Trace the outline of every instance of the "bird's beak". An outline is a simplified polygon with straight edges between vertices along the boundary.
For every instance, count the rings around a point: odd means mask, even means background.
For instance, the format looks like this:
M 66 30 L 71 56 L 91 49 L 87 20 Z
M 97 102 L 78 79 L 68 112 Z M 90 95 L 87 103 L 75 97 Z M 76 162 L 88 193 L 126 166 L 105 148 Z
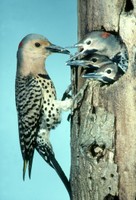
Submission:
M 79 60 L 80 57 L 84 57 L 88 55 L 90 55 L 98 51 L 99 50 L 94 49 L 90 50 L 84 50 L 83 48 L 83 50 L 77 53 L 70 58 L 71 62 L 72 61 L 78 58 Z
M 46 47 L 46 49 L 53 53 L 59 53 L 66 54 L 70 54 L 70 52 L 65 48 L 58 46 L 57 46 L 53 44 L 49 45 L 51 46 Z
M 74 47 L 74 48 L 83 47 L 85 45 L 81 42 L 79 42 L 75 44 Z
M 83 47 L 84 44 L 79 42 L 71 46 L 67 46 L 64 48 L 74 48 Z
M 66 65 L 74 66 L 77 67 L 82 66 L 84 68 L 89 68 L 98 69 L 98 67 L 96 67 L 90 64 L 90 61 L 86 60 L 68 60 L 66 63 Z
M 84 61 L 82 60 L 68 60 L 66 63 L 66 65 L 78 67 L 80 66 L 84 66 Z
M 116 81 L 105 76 L 102 76 L 101 72 L 100 74 L 98 73 L 88 73 L 86 74 L 85 74 L 81 77 L 86 78 L 100 81 L 106 84 L 110 83 L 114 83 L 112 82 Z
M 98 80 L 101 80 L 102 75 L 97 73 L 88 73 L 86 74 L 85 74 L 81 77 L 86 78 Z
M 86 45 L 81 41 L 80 41 L 74 45 L 73 48 L 81 48 L 80 53 L 82 53 L 86 55 L 91 54 L 92 54 L 98 51 L 97 49 L 87 49 L 89 48 L 84 49 L 84 45 Z

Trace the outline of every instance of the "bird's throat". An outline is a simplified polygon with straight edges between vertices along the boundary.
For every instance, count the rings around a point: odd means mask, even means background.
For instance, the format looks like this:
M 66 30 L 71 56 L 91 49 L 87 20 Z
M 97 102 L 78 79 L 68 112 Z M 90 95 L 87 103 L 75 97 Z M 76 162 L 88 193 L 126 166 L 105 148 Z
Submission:
M 21 63 L 19 63 L 20 66 L 19 67 L 21 75 L 26 76 L 30 74 L 34 75 L 35 76 L 39 74 L 43 74 L 47 73 L 45 69 L 45 58 L 34 58 L 36 59 L 30 58 L 25 59 L 27 58 L 23 59 L 22 59 Z

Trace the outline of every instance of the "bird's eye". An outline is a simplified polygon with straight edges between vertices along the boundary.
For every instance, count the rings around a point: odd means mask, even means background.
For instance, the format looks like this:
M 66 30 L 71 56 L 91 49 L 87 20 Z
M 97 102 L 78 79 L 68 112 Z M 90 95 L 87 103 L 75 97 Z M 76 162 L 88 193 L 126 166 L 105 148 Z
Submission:
M 90 45 L 91 43 L 91 41 L 89 40 L 85 42 L 87 43 L 85 44 Z
M 110 69 L 109 68 L 106 72 L 108 73 L 106 74 L 111 74 L 112 70 Z
M 97 58 L 92 58 L 92 62 L 96 62 L 97 60 Z
M 36 42 L 35 45 L 35 47 L 40 47 L 42 45 L 40 43 Z

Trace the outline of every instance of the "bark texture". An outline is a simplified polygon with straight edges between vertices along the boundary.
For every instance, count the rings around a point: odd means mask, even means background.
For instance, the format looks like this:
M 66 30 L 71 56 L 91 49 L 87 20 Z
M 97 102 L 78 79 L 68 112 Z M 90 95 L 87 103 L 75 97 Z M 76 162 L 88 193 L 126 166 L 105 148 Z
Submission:
M 129 67 L 127 73 L 116 82 L 109 86 L 103 86 L 98 82 L 90 81 L 87 87 L 84 91 L 84 98 L 72 117 L 71 132 L 71 148 L 72 154 L 71 177 L 71 182 L 73 194 L 73 200 L 105 200 L 109 199 L 130 200 L 136 200 L 136 0 L 131 1 L 129 0 L 78 0 L 78 31 L 79 39 L 83 37 L 87 33 L 93 30 L 99 30 L 103 28 L 107 31 L 117 31 L 128 48 L 129 58 Z M 84 85 L 84 81 L 80 76 L 80 70 L 76 73 L 73 69 L 72 80 L 74 93 L 80 89 Z

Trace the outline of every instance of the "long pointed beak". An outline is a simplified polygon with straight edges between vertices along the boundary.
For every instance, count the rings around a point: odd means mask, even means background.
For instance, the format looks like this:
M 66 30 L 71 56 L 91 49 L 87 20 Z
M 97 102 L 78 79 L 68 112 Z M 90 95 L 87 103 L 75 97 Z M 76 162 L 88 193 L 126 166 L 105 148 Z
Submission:
M 78 67 L 81 66 L 85 68 L 88 68 L 97 69 L 99 68 L 90 64 L 90 61 L 86 60 L 69 60 L 66 62 L 66 66 L 67 65 Z
M 75 44 L 70 46 L 66 46 L 65 48 L 74 48 L 83 47 L 84 44 L 79 42 Z
M 89 73 L 85 74 L 81 77 L 86 78 L 100 81 L 106 84 L 108 83 L 112 83 L 116 80 L 111 79 L 107 77 L 102 76 L 102 74 L 94 73 Z
M 72 46 L 67 46 L 65 47 L 66 49 L 69 48 L 67 49 L 72 48 L 78 48 L 74 45 L 70 45 Z
M 58 46 L 57 46 L 53 44 L 49 45 L 51 46 L 46 47 L 46 49 L 53 53 L 59 53 L 66 54 L 70 54 L 70 51 L 69 51 L 65 48 Z
M 78 53 L 77 53 L 70 58 L 71 62 L 72 61 L 77 58 L 80 59 L 78 58 L 80 55 L 84 55 L 80 52 Z
M 117 79 L 108 78 L 107 76 L 103 76 L 102 74 L 94 73 L 86 73 L 88 74 L 84 74 L 82 77 L 86 78 L 100 81 L 106 84 L 110 84 L 115 82 Z
M 67 65 L 79 67 L 80 66 L 84 66 L 85 64 L 86 63 L 82 60 L 69 60 L 66 62 L 66 66 Z
M 79 52 L 72 56 L 70 59 L 71 61 L 77 58 L 79 59 L 81 55 L 81 57 L 84 57 L 84 56 L 90 55 L 98 51 L 96 49 L 92 49 L 92 50 L 83 50 L 83 51 Z M 79 57 L 79 58 L 78 57 Z
M 83 47 L 84 44 L 80 42 L 76 43 L 74 46 L 75 48 L 82 47 Z
M 102 76 L 101 74 L 95 73 L 89 73 L 85 74 L 81 77 L 86 78 L 98 80 L 101 80 Z

